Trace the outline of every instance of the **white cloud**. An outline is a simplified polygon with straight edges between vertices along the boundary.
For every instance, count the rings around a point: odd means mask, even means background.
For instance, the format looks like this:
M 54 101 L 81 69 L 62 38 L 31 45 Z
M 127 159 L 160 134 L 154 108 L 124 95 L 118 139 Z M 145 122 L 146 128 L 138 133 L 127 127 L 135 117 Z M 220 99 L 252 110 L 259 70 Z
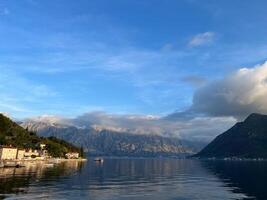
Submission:
M 213 81 L 198 89 L 195 93 L 193 99 L 193 104 L 191 108 L 192 111 L 200 113 L 203 113 L 214 116 L 234 116 L 238 118 L 242 118 L 254 112 L 263 113 L 267 114 L 267 61 L 261 65 L 257 65 L 252 68 L 242 68 L 226 76 L 220 80 Z
M 196 35 L 192 38 L 191 39 L 188 44 L 189 47 L 195 47 L 204 45 L 209 44 L 213 41 L 215 34 L 216 33 L 210 32 L 203 32 L 205 33 L 201 33 Z
M 71 125 L 71 121 L 70 119 L 59 116 L 53 115 L 42 115 L 40 116 L 39 116 L 31 118 L 26 119 L 26 120 L 33 121 L 39 123 L 39 122 L 48 124 L 52 125 L 56 124 L 67 125 Z
M 238 121 L 243 119 L 252 113 L 258 113 L 267 114 L 267 62 L 260 65 L 257 65 L 251 68 L 243 68 L 239 69 L 219 80 L 208 82 L 204 85 L 198 88 L 194 94 L 193 99 L 192 106 L 188 109 L 184 111 L 171 114 L 165 118 L 167 121 L 171 121 L 174 123 L 169 123 L 169 128 L 174 127 L 179 131 L 179 135 L 184 138 L 206 139 L 214 137 L 229 128 Z

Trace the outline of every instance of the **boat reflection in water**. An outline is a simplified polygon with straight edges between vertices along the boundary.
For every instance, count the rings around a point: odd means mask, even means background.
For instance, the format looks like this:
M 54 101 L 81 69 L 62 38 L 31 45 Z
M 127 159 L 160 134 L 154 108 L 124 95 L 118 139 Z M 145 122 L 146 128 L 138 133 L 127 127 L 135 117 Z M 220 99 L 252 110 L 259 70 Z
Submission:
M 50 181 L 57 181 L 60 177 L 69 176 L 73 174 L 81 172 L 84 162 L 78 161 L 67 161 L 56 164 L 54 164 L 52 168 L 49 164 L 43 161 L 34 161 L 32 162 L 25 162 L 25 166 L 21 168 L 0 168 L 0 200 L 7 197 L 11 197 L 15 195 L 28 193 L 29 187 L 36 183 L 40 183 Z

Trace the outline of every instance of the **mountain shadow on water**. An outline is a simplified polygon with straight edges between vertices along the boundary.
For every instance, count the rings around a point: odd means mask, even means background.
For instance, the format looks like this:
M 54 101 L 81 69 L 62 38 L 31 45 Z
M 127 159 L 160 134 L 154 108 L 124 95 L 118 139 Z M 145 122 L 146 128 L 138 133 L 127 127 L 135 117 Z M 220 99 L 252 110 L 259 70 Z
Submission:
M 267 176 L 266 172 L 267 166 L 267 162 L 242 161 L 205 161 L 207 160 L 201 162 L 202 166 L 207 169 L 216 176 L 222 180 L 222 182 L 226 184 L 229 188 L 233 188 L 232 192 L 245 194 L 248 197 L 243 199 L 250 199 L 267 200 L 267 192 L 266 188 L 267 182 Z

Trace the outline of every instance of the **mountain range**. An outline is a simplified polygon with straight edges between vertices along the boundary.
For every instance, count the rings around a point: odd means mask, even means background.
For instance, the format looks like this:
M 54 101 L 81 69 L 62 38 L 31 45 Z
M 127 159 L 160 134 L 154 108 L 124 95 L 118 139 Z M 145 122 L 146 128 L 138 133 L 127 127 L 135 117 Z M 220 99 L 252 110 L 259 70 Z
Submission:
M 122 156 L 140 156 L 144 157 L 165 156 L 175 156 L 182 157 L 196 153 L 206 144 L 202 142 L 193 142 L 185 140 L 182 140 L 176 137 L 164 136 L 152 134 L 136 134 L 129 132 L 113 130 L 114 129 L 107 129 L 94 125 L 82 126 L 78 126 L 66 121 L 61 121 L 56 118 L 39 118 L 37 119 L 30 119 L 20 123 L 21 126 L 31 131 L 36 132 L 39 136 L 48 137 L 53 136 L 67 141 L 75 145 L 82 147 L 88 154 L 93 155 Z

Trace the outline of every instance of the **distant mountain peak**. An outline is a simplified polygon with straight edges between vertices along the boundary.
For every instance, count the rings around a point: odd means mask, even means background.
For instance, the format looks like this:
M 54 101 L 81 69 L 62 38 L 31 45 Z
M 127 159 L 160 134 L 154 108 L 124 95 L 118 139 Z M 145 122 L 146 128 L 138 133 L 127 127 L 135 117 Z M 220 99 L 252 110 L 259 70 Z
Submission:
M 267 158 L 267 115 L 260 114 L 256 113 L 253 113 L 247 117 L 243 122 L 239 122 L 231 128 L 225 132 L 218 136 L 201 151 L 195 156 L 202 157 L 216 157 L 220 158 L 225 157 L 230 157 L 253 158 Z
M 244 123 L 253 121 L 262 120 L 267 120 L 267 115 L 260 114 L 258 113 L 253 113 L 249 115 L 244 121 Z
M 34 117 L 26 119 L 20 124 L 24 124 L 24 127 L 31 126 L 31 124 L 39 124 L 45 126 L 60 126 L 62 127 L 71 126 L 72 124 L 70 119 L 65 118 L 54 115 L 42 115 L 40 116 Z

